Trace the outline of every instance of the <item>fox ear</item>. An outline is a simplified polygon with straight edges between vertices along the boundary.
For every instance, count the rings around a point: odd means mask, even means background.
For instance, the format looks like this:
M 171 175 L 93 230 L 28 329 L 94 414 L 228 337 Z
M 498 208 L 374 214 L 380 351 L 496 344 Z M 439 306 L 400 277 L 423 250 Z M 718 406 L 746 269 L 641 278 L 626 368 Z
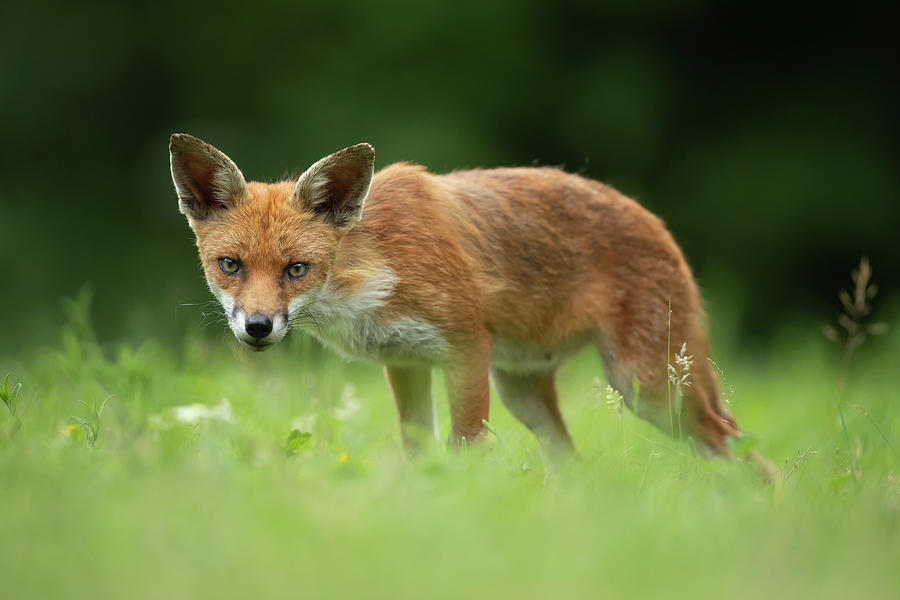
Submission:
M 340 230 L 349 230 L 361 217 L 364 202 L 367 197 L 373 174 L 375 152 L 373 147 L 365 142 L 344 149 L 318 161 L 299 177 L 292 198 L 303 207 L 317 214 L 322 220 Z
M 179 199 L 180 209 L 187 217 L 199 220 L 204 219 L 217 210 L 230 208 L 245 193 L 245 180 L 237 166 L 221 151 L 197 138 L 186 134 L 172 134 L 169 145 L 171 173 Z

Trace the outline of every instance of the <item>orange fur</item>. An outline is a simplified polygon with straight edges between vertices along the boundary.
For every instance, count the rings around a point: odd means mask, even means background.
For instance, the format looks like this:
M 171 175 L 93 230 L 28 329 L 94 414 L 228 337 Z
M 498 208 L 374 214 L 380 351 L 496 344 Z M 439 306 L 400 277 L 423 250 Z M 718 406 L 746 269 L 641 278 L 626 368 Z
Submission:
M 367 197 L 359 197 L 371 177 L 370 147 L 357 146 L 322 160 L 314 173 L 336 183 L 336 191 L 282 182 L 273 184 L 229 182 L 243 191 L 223 201 L 214 188 L 203 191 L 204 173 L 241 174 L 227 158 L 190 136 L 173 136 L 173 175 L 201 172 L 178 189 L 196 237 L 207 279 L 234 299 L 234 311 L 291 317 L 292 303 L 309 302 L 309 321 L 299 323 L 344 354 L 383 361 L 396 398 L 405 442 L 413 446 L 435 427 L 430 388 L 430 367 L 444 368 L 451 402 L 452 437 L 476 439 L 489 415 L 489 372 L 511 412 L 533 430 L 549 451 L 566 453 L 573 447 L 557 405 L 553 372 L 566 357 L 586 343 L 598 346 L 609 381 L 633 407 L 632 379 L 640 381 L 640 415 L 668 432 L 667 358 L 684 344 L 695 357 L 682 403 L 685 430 L 712 451 L 728 454 L 725 438 L 741 432 L 720 401 L 716 377 L 710 366 L 698 291 L 683 255 L 660 219 L 611 187 L 555 168 L 509 168 L 459 171 L 440 176 L 408 163 L 391 164 L 373 176 Z M 284 267 L 297 260 L 311 265 L 306 277 L 286 282 Z M 216 262 L 224 255 L 241 259 L 242 276 L 224 274 Z M 303 195 L 317 195 L 315 204 Z

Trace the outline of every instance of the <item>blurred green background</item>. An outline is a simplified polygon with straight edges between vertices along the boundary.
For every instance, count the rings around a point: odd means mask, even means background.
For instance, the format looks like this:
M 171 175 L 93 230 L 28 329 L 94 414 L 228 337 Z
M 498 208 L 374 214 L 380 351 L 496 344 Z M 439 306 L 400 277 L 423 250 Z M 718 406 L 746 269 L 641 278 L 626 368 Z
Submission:
M 325 154 L 363 140 L 376 145 L 379 165 L 407 159 L 441 172 L 463 167 L 556 164 L 610 183 L 657 212 L 668 222 L 693 265 L 715 313 L 728 312 L 743 339 L 763 340 L 798 315 L 830 320 L 836 313 L 835 294 L 862 253 L 870 257 L 883 291 L 896 297 L 900 265 L 895 236 L 900 227 L 897 171 L 900 80 L 894 21 L 874 8 L 832 11 L 815 4 L 752 3 L 739 10 L 713 1 L 663 2 L 510 1 L 437 3 L 404 1 L 256 2 L 5 2 L 0 9 L 0 252 L 4 258 L 0 354 L 19 354 L 54 341 L 62 320 L 61 300 L 87 284 L 94 292 L 94 314 L 100 340 L 176 339 L 202 315 L 180 304 L 209 300 L 195 257 L 190 232 L 178 211 L 168 169 L 167 137 L 177 130 L 200 136 L 228 153 L 251 179 L 273 180 L 301 170 Z

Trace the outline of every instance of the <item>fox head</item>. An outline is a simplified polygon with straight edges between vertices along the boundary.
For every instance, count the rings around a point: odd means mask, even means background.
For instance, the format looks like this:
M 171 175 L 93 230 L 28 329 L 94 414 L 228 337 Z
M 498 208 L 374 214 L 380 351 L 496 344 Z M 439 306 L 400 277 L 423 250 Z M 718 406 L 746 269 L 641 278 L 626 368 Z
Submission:
M 360 218 L 372 179 L 374 166 L 374 147 L 365 143 L 352 146 L 319 160 L 294 181 L 286 181 L 270 184 L 246 181 L 235 163 L 219 150 L 197 138 L 186 134 L 173 134 L 170 139 L 170 165 L 180 207 L 195 235 L 201 261 L 209 287 L 222 306 L 232 332 L 241 343 L 257 351 L 265 350 L 285 336 L 304 296 L 325 285 L 333 265 L 340 240 Z

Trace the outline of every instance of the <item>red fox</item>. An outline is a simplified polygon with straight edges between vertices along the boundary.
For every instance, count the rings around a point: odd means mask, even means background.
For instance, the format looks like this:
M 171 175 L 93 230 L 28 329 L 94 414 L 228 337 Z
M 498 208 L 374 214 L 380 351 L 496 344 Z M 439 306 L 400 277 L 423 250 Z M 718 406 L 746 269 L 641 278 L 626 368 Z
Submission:
M 702 448 L 729 456 L 726 437 L 742 435 L 734 419 L 723 407 L 710 363 L 699 294 L 687 262 L 661 220 L 611 187 L 552 167 L 463 170 L 437 176 L 414 164 L 396 163 L 374 173 L 374 147 L 359 143 L 317 161 L 296 180 L 271 183 L 247 182 L 234 162 L 213 146 L 187 134 L 173 134 L 170 141 L 171 171 L 181 209 L 194 233 L 209 287 L 221 304 L 235 337 L 250 350 L 263 351 L 281 340 L 292 327 L 302 328 L 345 357 L 382 362 L 396 402 L 404 445 L 410 450 L 437 433 L 431 386 L 432 367 L 443 368 L 448 389 L 452 440 L 479 439 L 489 415 L 489 380 L 513 415 L 536 434 L 545 453 L 569 455 L 575 450 L 558 405 L 554 374 L 564 360 L 587 343 L 599 349 L 608 382 L 621 394 L 628 408 L 671 434 L 667 374 L 670 350 L 683 347 L 694 356 L 683 395 L 682 427 Z M 768 477 L 762 457 L 751 456 Z

